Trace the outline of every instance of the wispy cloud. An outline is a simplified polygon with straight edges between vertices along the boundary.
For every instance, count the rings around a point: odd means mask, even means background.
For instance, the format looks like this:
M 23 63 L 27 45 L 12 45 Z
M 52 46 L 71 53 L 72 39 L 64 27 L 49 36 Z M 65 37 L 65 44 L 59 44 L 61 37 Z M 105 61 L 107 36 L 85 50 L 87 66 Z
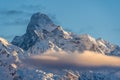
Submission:
M 20 8 L 24 8 L 24 10 L 45 10 L 45 6 L 44 8 L 41 4 L 37 5 L 39 4 L 28 4 L 30 5 L 26 4 L 23 4 L 23 6 L 22 4 Z
M 14 25 L 27 25 L 27 23 L 29 20 L 27 15 L 29 15 L 31 14 L 22 10 L 3 10 L 1 11 L 0 12 L 0 18 L 1 16 L 2 20 L 0 20 L 1 21 L 0 25 L 4 25 L 5 28 L 5 26 Z
M 13 26 L 20 25 L 18 26 L 22 25 L 26 25 L 26 27 L 29 21 L 29 19 L 18 19 L 20 18 L 16 19 L 9 21 L 9 20 L 5 22 L 2 23 L 2 25 L 7 26 L 13 25 L 11 26 L 15 25 Z
M 45 53 L 42 55 L 38 55 L 32 56 L 27 59 L 26 59 L 22 61 L 30 65 L 35 65 L 33 66 L 39 67 L 43 66 L 49 69 L 88 69 L 86 68 L 94 69 L 98 69 L 105 68 L 103 69 L 115 68 L 119 68 L 120 66 L 120 58 L 118 57 L 109 56 L 103 55 L 99 53 L 87 51 L 83 52 L 84 53 L 75 52 L 71 54 L 72 53 L 60 52 L 56 52 L 54 53 L 50 51 L 46 53 Z
M 7 15 L 7 16 L 11 15 L 15 16 L 13 15 L 19 15 L 25 13 L 23 11 L 15 10 L 2 10 L 4 11 L 0 11 L 0 14 L 3 15 Z

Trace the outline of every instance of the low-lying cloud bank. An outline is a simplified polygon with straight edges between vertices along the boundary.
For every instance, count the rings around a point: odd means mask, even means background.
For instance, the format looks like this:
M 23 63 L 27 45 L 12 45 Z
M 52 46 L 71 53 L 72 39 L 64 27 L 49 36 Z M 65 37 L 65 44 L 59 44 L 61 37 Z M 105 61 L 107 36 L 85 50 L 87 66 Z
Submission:
M 99 53 L 87 51 L 83 52 L 84 53 L 75 52 L 71 54 L 72 53 L 60 52 L 53 52 L 49 51 L 41 55 L 37 55 L 31 56 L 28 58 L 23 60 L 24 63 L 25 61 L 25 64 L 34 65 L 32 66 L 40 67 L 44 67 L 52 69 L 84 69 L 82 68 L 86 69 L 90 68 L 92 69 L 105 68 L 109 69 L 110 68 L 119 68 L 120 66 L 120 57 L 110 56 L 104 55 Z

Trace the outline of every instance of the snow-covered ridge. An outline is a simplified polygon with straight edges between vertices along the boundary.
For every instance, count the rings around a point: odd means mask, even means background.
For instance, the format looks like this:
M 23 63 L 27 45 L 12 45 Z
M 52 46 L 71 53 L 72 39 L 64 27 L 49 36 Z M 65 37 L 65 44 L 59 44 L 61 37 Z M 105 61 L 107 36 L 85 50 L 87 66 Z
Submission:
M 61 26 L 59 26 L 55 25 L 51 19 L 46 15 L 38 12 L 38 13 L 33 14 L 29 23 L 27 27 L 26 33 L 24 35 L 15 37 L 12 42 L 12 44 L 16 45 L 20 47 L 26 51 L 28 51 L 30 53 L 37 54 L 42 53 L 46 51 L 51 49 L 56 50 L 72 51 L 79 51 L 81 52 L 85 50 L 88 50 L 103 53 L 101 54 L 114 55 L 120 55 L 120 47 L 116 45 L 110 43 L 102 39 L 96 39 L 87 34 L 77 35 L 73 33 L 65 31 Z
M 20 58 L 24 57 L 23 54 L 24 56 L 24 51 L 20 48 L 16 46 L 13 45 L 6 40 L 2 38 L 0 38 L 0 79 L 3 80 L 12 80 L 18 77 L 19 77 L 19 74 L 18 76 L 16 72 L 17 70 L 17 64 L 20 63 Z

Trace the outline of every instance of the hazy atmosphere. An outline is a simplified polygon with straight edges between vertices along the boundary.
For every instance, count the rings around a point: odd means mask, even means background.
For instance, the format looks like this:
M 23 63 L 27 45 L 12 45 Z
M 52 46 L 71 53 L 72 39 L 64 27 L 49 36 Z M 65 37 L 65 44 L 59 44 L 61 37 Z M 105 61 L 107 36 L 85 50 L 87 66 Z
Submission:
M 120 0 L 69 0 L 62 0 L 58 1 L 54 0 L 0 0 L 0 36 L 10 41 L 12 40 L 14 36 L 19 35 L 21 35 L 26 32 L 25 31 L 27 27 L 27 25 L 32 14 L 36 12 L 41 12 L 47 14 L 56 24 L 60 25 L 65 29 L 69 31 L 76 32 L 74 33 L 81 34 L 86 33 L 91 35 L 96 38 L 102 37 L 104 39 L 116 44 L 120 45 L 120 36 L 119 38 L 120 30 L 120 4 Z

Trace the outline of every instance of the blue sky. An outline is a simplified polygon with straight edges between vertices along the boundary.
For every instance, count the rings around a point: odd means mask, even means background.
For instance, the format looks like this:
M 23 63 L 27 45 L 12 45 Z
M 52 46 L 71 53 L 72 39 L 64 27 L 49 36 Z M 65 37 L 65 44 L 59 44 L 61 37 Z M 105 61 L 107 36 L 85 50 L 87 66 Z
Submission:
M 50 17 L 56 24 L 60 25 L 65 29 L 69 31 L 76 32 L 74 33 L 81 34 L 87 33 L 89 34 L 96 38 L 102 37 L 104 39 L 116 44 L 120 45 L 120 35 L 119 37 L 120 31 L 120 0 L 0 0 L 0 36 L 10 41 L 12 40 L 14 36 L 24 34 L 28 23 L 30 18 L 33 13 L 40 12 L 44 13 L 50 16 Z

